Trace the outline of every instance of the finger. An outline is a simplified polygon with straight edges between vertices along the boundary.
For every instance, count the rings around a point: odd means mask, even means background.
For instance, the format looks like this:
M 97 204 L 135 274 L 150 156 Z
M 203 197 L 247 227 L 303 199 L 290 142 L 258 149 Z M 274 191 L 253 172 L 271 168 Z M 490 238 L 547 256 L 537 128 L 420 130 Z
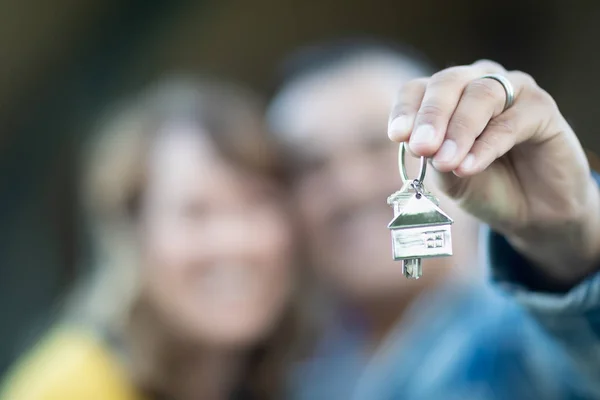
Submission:
M 505 74 L 515 88 L 515 101 L 513 106 L 491 119 L 481 134 L 474 142 L 468 153 L 453 172 L 460 176 L 469 176 L 480 172 L 487 168 L 493 161 L 507 153 L 514 146 L 532 138 L 538 132 L 545 131 L 545 127 L 552 116 L 556 105 L 550 95 L 540 88 L 530 76 L 521 72 L 513 72 Z
M 413 126 L 414 120 L 424 95 L 428 79 L 426 78 L 418 78 L 410 81 L 401 88 L 398 93 L 390 114 L 388 129 L 388 136 L 392 141 L 401 142 L 407 141 Z
M 432 161 L 433 166 L 441 172 L 449 172 L 458 167 L 470 150 L 475 140 L 483 131 L 492 118 L 496 117 L 502 113 L 506 102 L 506 93 L 502 85 L 493 79 L 487 78 L 478 78 L 468 83 L 449 122 L 444 140 L 440 148 L 435 155 Z M 520 92 L 521 86 L 514 83 L 516 95 Z
M 501 71 L 501 67 L 494 63 L 481 62 L 468 66 L 455 67 L 447 69 L 436 74 L 429 80 L 425 93 L 414 124 L 414 129 L 410 136 L 409 144 L 413 152 L 418 155 L 429 157 L 437 152 L 445 136 L 449 121 L 458 104 L 465 87 L 470 81 L 488 73 Z
M 536 101 L 534 102 L 523 99 L 497 117 L 491 120 L 480 136 L 475 141 L 469 152 L 454 173 L 461 177 L 472 176 L 485 170 L 494 161 L 503 156 L 515 146 L 532 138 L 536 133 L 541 131 L 549 118 L 548 103 Z

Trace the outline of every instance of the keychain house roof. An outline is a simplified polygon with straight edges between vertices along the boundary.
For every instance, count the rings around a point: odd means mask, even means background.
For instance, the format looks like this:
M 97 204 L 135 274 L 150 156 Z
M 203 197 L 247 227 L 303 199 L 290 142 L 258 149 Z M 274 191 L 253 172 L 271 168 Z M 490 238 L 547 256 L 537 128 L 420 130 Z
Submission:
M 393 256 L 395 260 L 399 260 L 452 255 L 452 247 L 450 231 L 453 220 L 432 201 L 426 196 L 415 193 L 403 202 L 400 207 L 394 207 L 394 218 L 388 225 L 392 235 L 393 247 Z

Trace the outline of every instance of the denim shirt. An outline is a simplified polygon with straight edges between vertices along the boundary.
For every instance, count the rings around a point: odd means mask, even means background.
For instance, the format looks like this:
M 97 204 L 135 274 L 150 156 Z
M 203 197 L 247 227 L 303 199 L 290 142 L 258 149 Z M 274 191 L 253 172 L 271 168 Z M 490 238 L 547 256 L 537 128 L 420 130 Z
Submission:
M 503 237 L 486 229 L 486 261 L 489 278 L 487 284 L 451 284 L 424 295 L 413 303 L 401 322 L 375 355 L 364 355 L 365 335 L 361 324 L 335 323 L 323 338 L 313 358 L 297 366 L 292 376 L 290 398 L 300 400 L 383 400 L 394 399 L 417 400 L 451 400 L 455 399 L 486 400 L 533 399 L 553 400 L 600 399 L 600 269 L 565 293 L 542 293 L 532 289 L 532 269 L 528 262 L 513 249 Z

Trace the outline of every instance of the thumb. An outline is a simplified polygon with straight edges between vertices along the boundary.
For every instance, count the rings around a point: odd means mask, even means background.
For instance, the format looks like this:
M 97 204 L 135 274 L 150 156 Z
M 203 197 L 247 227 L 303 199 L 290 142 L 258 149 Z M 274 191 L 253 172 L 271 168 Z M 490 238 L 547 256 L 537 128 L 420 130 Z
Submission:
M 523 196 L 518 193 L 518 189 L 507 170 L 496 164 L 492 164 L 488 169 L 476 175 L 465 177 L 459 177 L 451 172 L 440 172 L 432 168 L 428 168 L 428 176 L 431 180 L 432 185 L 445 195 L 451 199 L 465 212 L 496 229 L 502 230 L 509 223 L 519 220 L 519 209 L 522 208 L 519 201 Z
M 433 186 L 452 199 L 460 202 L 464 197 L 470 183 L 471 177 L 465 178 L 458 177 L 458 176 L 451 172 L 441 172 L 435 169 L 431 163 L 430 159 L 429 161 L 428 176 L 431 180 Z

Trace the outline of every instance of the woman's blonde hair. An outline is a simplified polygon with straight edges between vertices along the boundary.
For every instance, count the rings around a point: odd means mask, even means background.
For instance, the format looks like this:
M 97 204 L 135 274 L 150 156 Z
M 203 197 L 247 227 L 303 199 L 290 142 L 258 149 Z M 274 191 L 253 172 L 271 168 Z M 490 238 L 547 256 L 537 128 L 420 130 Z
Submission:
M 138 262 L 135 229 L 137 205 L 144 188 L 147 155 L 154 137 L 163 126 L 171 121 L 184 119 L 198 124 L 226 159 L 246 169 L 250 169 L 283 183 L 285 175 L 263 122 L 263 104 L 251 93 L 234 85 L 178 77 L 167 80 L 139 96 L 114 108 L 100 124 L 99 130 L 84 153 L 84 171 L 81 186 L 83 213 L 90 233 L 93 267 L 88 277 L 74 292 L 68 304 L 67 322 L 83 325 L 102 335 L 105 339 L 120 336 L 124 331 L 139 293 Z M 254 398 L 266 398 L 277 397 L 283 378 L 282 374 L 299 330 L 299 302 L 291 301 L 290 306 L 274 334 L 253 353 L 248 375 L 243 384 L 244 388 L 252 392 Z

